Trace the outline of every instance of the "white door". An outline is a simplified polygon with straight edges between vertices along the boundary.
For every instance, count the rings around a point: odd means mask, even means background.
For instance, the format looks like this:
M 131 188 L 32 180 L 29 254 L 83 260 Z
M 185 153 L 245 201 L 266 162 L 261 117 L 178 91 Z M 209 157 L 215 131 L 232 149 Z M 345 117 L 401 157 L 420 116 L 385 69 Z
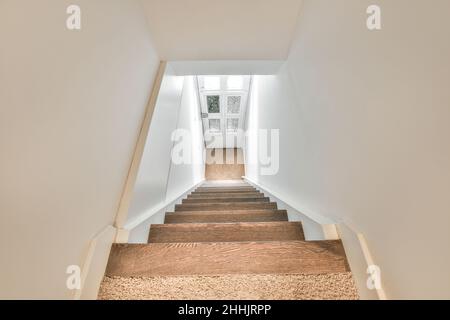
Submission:
M 202 115 L 206 144 L 207 148 L 242 148 L 244 141 L 244 124 L 247 105 L 250 80 L 250 76 L 202 76 L 198 77 L 201 102 Z

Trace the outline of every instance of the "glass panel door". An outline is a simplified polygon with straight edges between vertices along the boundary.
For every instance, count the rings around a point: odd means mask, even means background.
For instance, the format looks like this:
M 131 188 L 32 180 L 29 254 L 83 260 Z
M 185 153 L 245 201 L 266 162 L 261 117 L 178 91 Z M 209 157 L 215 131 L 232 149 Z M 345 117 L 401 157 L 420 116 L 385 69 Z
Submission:
M 204 131 L 207 144 L 207 148 L 240 148 L 243 144 L 243 135 L 245 114 L 247 103 L 250 81 L 250 76 L 198 76 L 198 84 L 200 97 Z M 207 143 L 212 140 L 216 140 L 212 146 Z
M 219 114 L 221 113 L 220 108 L 220 95 L 209 95 L 207 96 L 206 97 L 207 101 L 207 105 L 208 113 Z
M 230 114 L 240 114 L 241 108 L 241 96 L 228 96 L 227 99 L 227 113 Z

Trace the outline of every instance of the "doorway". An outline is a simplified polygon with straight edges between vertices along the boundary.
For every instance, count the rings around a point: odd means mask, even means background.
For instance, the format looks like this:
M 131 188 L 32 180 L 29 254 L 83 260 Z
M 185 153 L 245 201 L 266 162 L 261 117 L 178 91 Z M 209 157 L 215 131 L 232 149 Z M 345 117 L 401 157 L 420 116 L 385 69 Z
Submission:
M 251 76 L 230 76 L 197 76 L 201 107 L 203 128 L 205 135 L 206 148 L 211 149 L 227 149 L 242 148 L 244 143 L 245 136 L 244 131 L 244 127 Z

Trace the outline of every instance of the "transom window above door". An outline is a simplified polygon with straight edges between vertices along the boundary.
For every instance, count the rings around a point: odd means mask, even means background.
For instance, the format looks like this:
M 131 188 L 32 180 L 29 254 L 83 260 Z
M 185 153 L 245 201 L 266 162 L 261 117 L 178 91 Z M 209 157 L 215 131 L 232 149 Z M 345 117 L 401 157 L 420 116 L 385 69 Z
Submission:
M 198 76 L 198 86 L 201 103 L 202 117 L 206 141 L 208 137 L 215 141 L 210 145 L 206 144 L 208 148 L 239 148 L 243 146 L 242 135 L 237 133 L 244 130 L 244 123 L 251 77 L 250 76 L 231 75 L 227 76 Z

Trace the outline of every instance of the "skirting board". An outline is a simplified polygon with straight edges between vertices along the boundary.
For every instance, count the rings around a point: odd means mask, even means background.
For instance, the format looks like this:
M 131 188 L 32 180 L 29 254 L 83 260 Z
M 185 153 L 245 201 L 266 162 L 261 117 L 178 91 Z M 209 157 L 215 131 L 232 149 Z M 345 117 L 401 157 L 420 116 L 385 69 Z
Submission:
M 276 194 L 272 191 L 247 177 L 243 177 L 243 179 L 268 196 L 273 202 L 277 202 L 279 208 L 282 209 L 287 210 L 289 221 L 302 221 L 303 227 L 304 225 L 305 238 L 310 241 L 317 240 L 334 240 L 339 239 L 335 224 L 324 218 L 322 218 L 318 221 L 315 216 L 311 216 L 296 208 L 292 205 L 282 199 L 281 196 Z
M 81 271 L 81 288 L 75 291 L 73 299 L 77 300 L 81 299 L 84 300 L 96 300 L 100 286 L 104 276 L 110 253 L 112 244 L 115 238 L 117 229 L 111 225 L 109 225 L 94 237 L 90 242 L 88 249 Z
M 313 214 L 308 210 L 300 210 L 294 206 L 284 201 L 281 196 L 275 194 L 267 188 L 252 180 L 247 177 L 242 177 L 246 181 L 278 203 L 280 209 L 285 209 L 288 211 L 289 221 L 303 221 L 304 229 L 306 240 L 322 240 L 341 239 L 344 247 L 351 270 L 359 292 L 360 298 L 364 300 L 386 300 L 386 295 L 382 286 L 378 289 L 369 289 L 367 285 L 367 281 L 369 277 L 367 270 L 369 266 L 376 265 L 373 259 L 363 235 L 355 231 L 357 229 L 350 227 L 349 223 L 342 222 L 334 223 L 329 223 L 329 220 L 317 214 Z
M 186 191 L 174 198 L 164 202 L 146 211 L 131 221 L 127 222 L 124 228 L 118 230 L 116 239 L 116 243 L 146 243 L 148 239 L 148 232 L 151 224 L 156 222 L 157 223 L 163 223 L 164 217 L 165 212 L 174 210 L 175 205 L 181 203 L 182 199 L 183 199 L 200 185 L 204 183 L 204 179 Z M 161 215 L 162 221 L 152 221 L 152 217 L 158 216 L 156 215 Z M 138 233 L 138 232 L 143 234 L 141 236 L 137 235 L 133 235 L 133 233 Z
M 382 283 L 382 272 L 381 275 L 381 287 L 377 289 L 369 289 L 367 283 L 369 279 L 369 273 L 367 272 L 369 267 L 376 265 L 368 248 L 367 243 L 363 235 L 355 231 L 345 223 L 338 223 L 337 228 L 346 253 L 347 258 L 361 299 L 366 300 L 386 300 L 387 298 Z

